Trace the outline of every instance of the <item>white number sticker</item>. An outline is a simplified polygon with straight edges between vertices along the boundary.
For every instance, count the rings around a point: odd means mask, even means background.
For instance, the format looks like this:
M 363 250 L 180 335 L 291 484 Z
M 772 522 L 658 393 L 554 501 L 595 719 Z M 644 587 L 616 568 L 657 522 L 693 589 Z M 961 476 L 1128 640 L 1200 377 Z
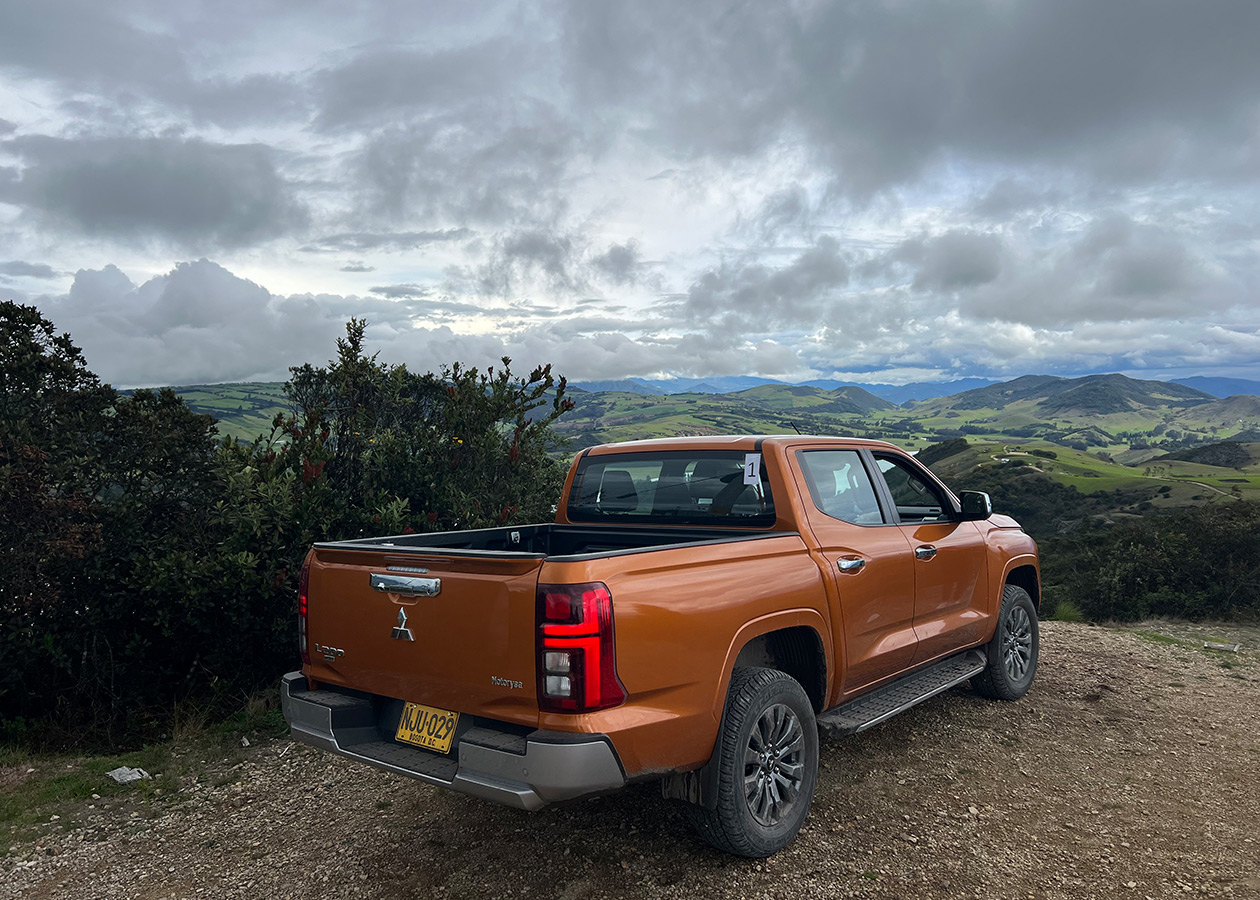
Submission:
M 760 482 L 760 474 L 761 454 L 757 453 L 747 453 L 745 457 L 743 471 L 743 483 L 747 485 L 758 485 Z

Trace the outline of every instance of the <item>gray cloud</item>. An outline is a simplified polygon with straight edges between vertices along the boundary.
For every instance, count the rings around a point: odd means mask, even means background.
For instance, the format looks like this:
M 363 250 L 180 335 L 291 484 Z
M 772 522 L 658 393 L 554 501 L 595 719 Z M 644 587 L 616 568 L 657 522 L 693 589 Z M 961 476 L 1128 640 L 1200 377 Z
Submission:
M 17 124 L 6 119 L 0 118 L 0 136 L 11 134 L 17 129 Z
M 993 282 L 1001 273 L 1004 253 L 1001 239 L 996 235 L 960 230 L 952 230 L 923 243 L 921 267 L 914 280 L 914 288 L 921 290 L 938 290 L 949 291 Z
M 154 32 L 145 32 L 127 23 L 107 6 L 82 0 L 46 0 L 39 3 L 10 2 L 5 4 L 4 17 L 5 27 L 0 30 L 0 56 L 5 66 L 19 68 L 42 77 L 53 77 L 85 89 L 116 89 L 120 87 L 149 89 L 171 79 L 182 80 L 186 77 L 185 63 L 175 44 Z
M 340 267 L 339 271 L 350 273 L 367 273 L 375 271 L 375 267 L 366 264 L 362 262 L 357 261 L 349 263 Z
M 1002 276 L 963 294 L 959 309 L 966 315 L 996 318 L 1035 325 L 1069 326 L 1074 323 L 1210 316 L 1242 304 L 1245 293 L 1227 265 L 1209 258 L 1191 244 L 1187 236 L 1165 227 L 1135 221 L 1128 216 L 1112 213 L 1099 216 L 1076 234 L 1047 251 L 1028 252 L 1004 265 Z
M 806 231 L 811 223 L 815 213 L 806 190 L 798 183 L 770 195 L 765 199 L 755 218 L 754 232 L 758 240 L 764 244 L 774 244 L 781 234 L 794 232 L 799 233 Z
M 230 127 L 252 124 L 265 121 L 286 120 L 306 120 L 312 106 L 307 90 L 297 77 L 286 74 L 254 74 L 239 79 L 221 78 L 188 84 L 180 100 L 197 120 Z
M 604 274 L 616 285 L 633 284 L 638 276 L 638 269 L 641 264 L 641 255 L 637 241 L 631 240 L 622 244 L 612 243 L 605 252 L 594 257 L 591 261 L 593 267 Z
M 5 28 L 0 31 L 0 57 L 6 67 L 42 79 L 54 79 L 77 92 L 98 93 L 118 108 L 142 108 L 147 101 L 156 101 L 175 110 L 185 111 L 200 121 L 229 125 L 303 117 L 309 105 L 305 92 L 294 77 L 286 74 L 251 74 L 240 78 L 220 76 L 198 77 L 186 51 L 192 43 L 174 40 L 167 28 L 138 26 L 123 3 L 104 5 L 86 0 L 45 0 L 39 3 L 8 3 L 4 14 Z M 217 26 L 214 14 L 194 25 L 194 31 L 211 31 Z M 259 6 L 236 13 L 259 13 Z M 191 25 L 198 14 L 194 13 L 184 21 Z M 147 10 L 134 17 L 144 21 Z
M 51 279 L 57 277 L 56 271 L 50 266 L 46 264 L 36 264 L 23 261 L 14 260 L 0 263 L 0 274 L 12 276 L 42 279 Z
M 454 292 L 478 294 L 485 297 L 506 298 L 536 285 L 544 285 L 550 292 L 571 293 L 582 290 L 586 284 L 580 257 L 581 249 L 573 235 L 540 229 L 524 229 L 502 233 L 494 242 L 482 263 L 472 267 L 453 267 L 447 271 L 447 287 Z
M 432 292 L 431 288 L 415 284 L 398 284 L 392 285 L 371 287 L 369 292 L 390 298 L 398 298 L 405 297 L 412 298 L 429 296 Z
M 612 106 L 653 123 L 653 134 L 686 154 L 721 155 L 758 153 L 796 131 L 831 169 L 841 190 L 861 197 L 918 176 L 950 155 L 985 163 L 1013 161 L 1082 167 L 1096 176 L 1133 182 L 1164 172 L 1213 177 L 1250 176 L 1260 158 L 1253 122 L 1260 85 L 1260 56 L 1251 51 L 1251 36 L 1260 31 L 1260 6 L 1223 0 L 1194 4 L 1129 0 L 1101 5 L 1085 0 L 1038 0 L 998 8 L 986 0 L 959 0 L 936 4 L 882 4 L 737 5 L 714 3 L 640 3 L 628 6 L 570 3 L 564 45 L 583 100 L 592 108 Z
M 502 39 L 494 39 L 480 44 L 425 52 L 387 47 L 363 52 L 345 64 L 320 72 L 316 79 L 316 93 L 322 103 L 317 125 L 325 129 L 335 129 L 384 116 L 396 117 L 399 112 L 428 112 L 479 99 L 500 91 L 513 70 L 518 69 L 523 46 Z
M 775 270 L 757 262 L 724 264 L 701 275 L 682 299 L 665 299 L 660 306 L 667 313 L 681 314 L 688 323 L 708 323 L 714 332 L 763 334 L 791 326 L 809 326 L 819 321 L 826 300 L 849 282 L 849 267 L 838 241 L 829 236 L 823 236 L 786 266 Z
M 1039 185 L 1027 180 L 1002 177 L 987 187 L 982 196 L 978 197 L 972 205 L 970 211 L 979 216 L 992 219 L 1003 220 L 1016 214 L 1031 210 L 1039 211 L 1055 207 L 1068 200 L 1067 193 L 1061 189 Z
M 19 205 L 36 214 L 87 233 L 115 238 L 142 237 L 162 238 L 188 245 L 238 246 L 255 243 L 290 231 L 304 222 L 305 212 L 279 174 L 267 150 L 259 145 L 214 144 L 197 139 L 159 138 L 99 138 L 74 140 L 41 136 L 17 137 L 0 144 L 3 149 L 19 157 L 26 164 L 18 180 L 0 191 L 0 198 Z
M 559 189 L 561 178 L 580 153 L 578 129 L 551 105 L 531 98 L 512 103 L 487 99 L 454 111 L 431 115 L 413 123 L 389 127 L 372 135 L 354 161 L 367 214 L 396 218 L 412 216 L 494 227 L 522 223 L 554 222 L 567 204 Z
M 463 227 L 429 231 L 391 232 L 344 232 L 320 238 L 301 248 L 304 252 L 334 252 L 375 250 L 398 251 L 414 249 L 429 244 L 460 240 L 471 237 L 473 232 Z

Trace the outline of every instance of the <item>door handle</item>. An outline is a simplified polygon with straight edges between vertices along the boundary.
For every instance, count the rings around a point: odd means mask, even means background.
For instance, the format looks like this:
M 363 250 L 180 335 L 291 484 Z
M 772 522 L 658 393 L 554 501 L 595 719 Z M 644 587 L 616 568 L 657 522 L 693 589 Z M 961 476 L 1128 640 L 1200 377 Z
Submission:
M 837 566 L 840 572 L 846 574 L 856 575 L 863 569 L 866 564 L 866 559 L 859 557 L 844 557 L 837 560 Z
M 915 548 L 915 555 L 918 560 L 929 560 L 933 558 L 937 555 L 937 548 L 931 545 L 925 545 Z

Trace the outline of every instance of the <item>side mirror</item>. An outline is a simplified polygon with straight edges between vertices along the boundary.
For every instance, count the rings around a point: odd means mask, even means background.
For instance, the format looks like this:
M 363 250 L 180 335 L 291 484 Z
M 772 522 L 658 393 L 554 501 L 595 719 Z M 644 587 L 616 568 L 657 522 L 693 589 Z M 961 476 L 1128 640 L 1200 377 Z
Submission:
M 964 491 L 958 494 L 962 509 L 960 518 L 964 521 L 979 521 L 988 519 L 992 514 L 992 506 L 991 499 L 988 493 L 977 491 Z

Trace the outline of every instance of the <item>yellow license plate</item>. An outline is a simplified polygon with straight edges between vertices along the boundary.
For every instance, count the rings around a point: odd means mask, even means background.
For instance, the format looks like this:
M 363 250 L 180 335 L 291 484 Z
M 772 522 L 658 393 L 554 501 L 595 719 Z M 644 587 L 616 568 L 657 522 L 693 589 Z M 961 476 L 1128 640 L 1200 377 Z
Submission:
M 406 702 L 396 733 L 396 739 L 441 753 L 448 753 L 458 724 L 459 713 L 434 708 L 411 702 Z

